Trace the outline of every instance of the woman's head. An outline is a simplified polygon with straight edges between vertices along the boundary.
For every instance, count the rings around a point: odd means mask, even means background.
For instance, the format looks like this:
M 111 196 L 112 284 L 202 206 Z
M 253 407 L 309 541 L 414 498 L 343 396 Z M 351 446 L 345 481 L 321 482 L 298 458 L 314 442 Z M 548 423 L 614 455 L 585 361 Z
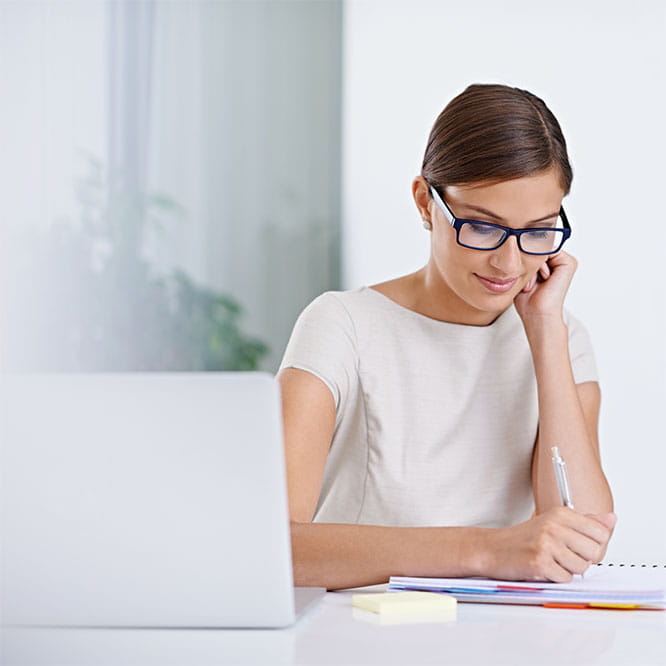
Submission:
M 541 99 L 527 91 L 503 85 L 489 84 L 473 84 L 453 99 L 439 115 L 429 136 L 422 167 L 422 177 L 442 193 L 446 186 L 473 183 L 484 181 L 497 182 L 533 175 L 554 167 L 557 171 L 564 194 L 569 193 L 573 175 L 567 153 L 566 143 L 557 120 Z
M 540 99 L 525 91 L 500 85 L 472 85 L 450 102 L 438 117 L 431 132 L 424 158 L 422 172 L 412 183 L 414 199 L 426 227 L 431 229 L 431 257 L 427 268 L 429 284 L 437 286 L 441 299 L 448 298 L 451 311 L 448 315 L 458 321 L 488 321 L 507 308 L 544 265 L 548 256 L 525 253 L 519 245 L 517 235 L 507 235 L 501 244 L 485 251 L 459 242 L 452 223 L 431 195 L 433 188 L 453 216 L 467 220 L 475 220 L 480 231 L 487 222 L 514 229 L 558 227 L 561 202 L 571 187 L 572 172 L 567 155 L 566 144 L 557 120 Z

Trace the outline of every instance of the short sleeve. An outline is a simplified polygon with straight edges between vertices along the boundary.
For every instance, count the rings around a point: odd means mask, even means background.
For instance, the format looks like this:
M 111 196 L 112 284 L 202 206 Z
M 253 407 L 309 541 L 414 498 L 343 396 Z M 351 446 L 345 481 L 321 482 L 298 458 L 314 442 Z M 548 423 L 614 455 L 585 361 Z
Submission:
M 280 368 L 296 368 L 312 373 L 325 383 L 333 394 L 336 408 L 338 412 L 357 377 L 358 359 L 355 327 L 349 312 L 336 292 L 326 292 L 318 297 L 308 305 L 297 319 L 285 351 Z
M 572 370 L 575 383 L 578 384 L 591 381 L 598 381 L 598 372 L 594 353 L 590 337 L 588 332 L 584 325 L 576 318 L 571 313 L 565 312 L 565 320 L 568 328 L 569 348 Z

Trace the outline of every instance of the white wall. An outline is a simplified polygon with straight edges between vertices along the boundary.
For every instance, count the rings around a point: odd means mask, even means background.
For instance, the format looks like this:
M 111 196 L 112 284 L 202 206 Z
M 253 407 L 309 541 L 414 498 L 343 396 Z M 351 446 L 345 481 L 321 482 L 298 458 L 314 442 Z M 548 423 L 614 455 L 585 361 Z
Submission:
M 345 3 L 344 51 L 343 259 L 345 287 L 370 284 L 417 269 L 428 259 L 428 234 L 423 230 L 410 195 L 411 179 L 418 174 L 430 126 L 445 104 L 472 82 L 498 82 L 525 88 L 542 97 L 560 121 L 567 139 L 575 174 L 572 191 L 565 204 L 575 234 L 567 249 L 579 258 L 580 264 L 567 304 L 587 325 L 595 343 L 604 397 L 601 429 L 603 460 L 614 491 L 619 522 L 609 557 L 666 560 L 666 482 L 666 436 L 663 429 L 666 410 L 666 299 L 662 257 L 666 249 L 666 216 L 663 203 L 666 148 L 666 61 L 663 44 L 666 31 L 666 6 L 658 0 L 635 3 L 602 1 L 545 3 L 518 0 L 453 2 L 350 0 Z

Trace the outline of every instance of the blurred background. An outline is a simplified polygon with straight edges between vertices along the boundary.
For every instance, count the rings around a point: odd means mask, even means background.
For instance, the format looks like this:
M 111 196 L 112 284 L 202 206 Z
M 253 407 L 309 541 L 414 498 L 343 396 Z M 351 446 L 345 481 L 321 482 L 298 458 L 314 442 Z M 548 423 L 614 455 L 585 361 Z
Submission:
M 416 270 L 428 260 L 428 239 L 411 200 L 409 183 L 418 172 L 430 126 L 445 104 L 472 82 L 499 82 L 528 89 L 543 98 L 557 116 L 567 139 L 575 175 L 572 191 L 565 204 L 574 231 L 569 249 L 581 262 L 567 305 L 588 327 L 596 349 L 603 391 L 602 452 L 621 516 L 610 557 L 666 560 L 665 440 L 661 418 L 666 406 L 666 300 L 662 267 L 666 236 L 663 207 L 666 143 L 665 5 L 658 0 L 536 3 L 525 0 L 488 0 L 202 1 L 0 0 L 0 178 L 2 327 L 0 341 L 3 368 L 50 370 L 155 370 L 276 369 L 298 312 L 321 291 L 370 284 Z
M 340 204 L 342 4 L 337 2 L 55 1 L 0 3 L 0 59 L 2 70 L 2 213 L 20 250 L 20 302 L 9 296 L 15 321 L 18 315 L 24 325 L 12 328 L 4 356 L 7 364 L 58 369 L 114 369 L 195 370 L 276 368 L 294 321 L 304 304 L 323 291 L 340 286 Z

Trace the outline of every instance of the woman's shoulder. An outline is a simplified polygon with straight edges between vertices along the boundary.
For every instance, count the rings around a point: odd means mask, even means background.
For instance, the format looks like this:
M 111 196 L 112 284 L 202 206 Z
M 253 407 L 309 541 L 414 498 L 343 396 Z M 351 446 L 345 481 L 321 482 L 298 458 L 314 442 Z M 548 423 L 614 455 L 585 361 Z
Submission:
M 297 327 L 317 331 L 321 334 L 332 331 L 346 332 L 357 340 L 367 334 L 375 334 L 388 328 L 393 329 L 400 326 L 406 315 L 414 315 L 402 307 L 389 295 L 373 287 L 362 286 L 345 290 L 329 290 L 315 297 L 304 309 L 298 318 Z
M 328 334 L 334 331 L 346 331 L 355 335 L 358 323 L 369 312 L 372 296 L 368 297 L 368 287 L 359 287 L 354 289 L 344 290 L 331 290 L 324 292 L 317 296 L 303 309 L 298 318 L 296 324 L 297 329 L 307 329 L 311 331 L 316 331 L 318 335 Z
M 304 313 L 329 314 L 336 315 L 345 314 L 350 315 L 356 304 L 363 302 L 367 297 L 366 293 L 368 288 L 364 286 L 346 290 L 329 290 L 322 293 L 315 297 L 304 309 Z
M 409 292 L 401 287 L 397 279 L 371 286 L 365 285 L 351 289 L 325 292 L 315 298 L 303 312 L 310 316 L 327 318 L 331 317 L 344 318 L 351 323 L 368 324 L 389 321 L 392 327 L 409 321 L 416 316 L 420 318 L 417 309 L 410 303 Z

